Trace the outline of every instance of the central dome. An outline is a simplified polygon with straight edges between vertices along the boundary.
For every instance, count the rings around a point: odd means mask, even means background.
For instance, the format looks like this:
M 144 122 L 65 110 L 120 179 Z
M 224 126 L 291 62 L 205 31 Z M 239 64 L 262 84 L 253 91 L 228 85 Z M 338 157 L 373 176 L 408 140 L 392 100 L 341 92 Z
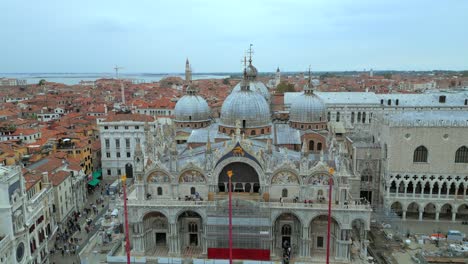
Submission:
M 317 123 L 326 121 L 327 113 L 326 105 L 324 104 L 322 100 L 312 93 L 303 93 L 296 97 L 290 108 L 290 121 L 298 123 Z
M 258 93 L 264 97 L 267 101 L 267 102 L 270 101 L 271 96 L 269 92 L 267 87 L 260 81 L 259 81 L 251 80 L 253 81 L 248 81 L 249 83 L 250 90 Z M 241 89 L 241 83 L 238 83 L 233 89 L 232 91 L 240 91 Z
M 184 96 L 176 103 L 174 111 L 175 113 L 175 121 L 180 122 L 195 122 L 210 121 L 210 109 L 205 99 L 198 95 L 192 94 L 188 94 Z
M 263 96 L 256 92 L 246 89 L 240 89 L 242 90 L 232 92 L 225 100 L 222 106 L 220 121 L 221 125 L 228 127 L 236 127 L 236 119 L 243 123 L 242 124 L 243 128 L 252 128 L 270 126 L 271 121 L 269 105 Z

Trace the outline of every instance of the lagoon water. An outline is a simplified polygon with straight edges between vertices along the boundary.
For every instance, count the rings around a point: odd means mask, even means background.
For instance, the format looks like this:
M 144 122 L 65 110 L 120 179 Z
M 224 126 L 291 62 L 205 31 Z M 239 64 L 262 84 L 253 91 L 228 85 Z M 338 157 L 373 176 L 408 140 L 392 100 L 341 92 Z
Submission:
M 115 78 L 115 73 L 0 73 L 0 77 L 23 79 L 27 81 L 27 84 L 37 84 L 42 78 L 49 82 L 63 83 L 69 85 L 79 84 L 82 81 L 94 81 L 103 78 Z M 149 83 L 158 81 L 164 78 L 173 76 L 174 77 L 178 77 L 185 78 L 184 74 L 180 73 L 168 74 L 137 73 L 127 74 L 123 73 L 118 76 L 124 79 L 132 79 L 141 82 Z M 201 79 L 221 79 L 231 77 L 226 74 L 213 74 L 209 73 L 207 74 L 193 74 L 192 77 L 194 80 Z

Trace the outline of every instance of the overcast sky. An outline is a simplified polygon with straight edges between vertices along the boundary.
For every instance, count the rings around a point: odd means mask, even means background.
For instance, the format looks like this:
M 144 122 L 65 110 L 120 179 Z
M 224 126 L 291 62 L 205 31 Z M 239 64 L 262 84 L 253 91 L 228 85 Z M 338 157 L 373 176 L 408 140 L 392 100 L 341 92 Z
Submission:
M 186 58 L 190 59 L 194 72 L 233 72 L 241 70 L 241 58 L 251 42 L 254 46 L 254 64 L 261 72 L 274 71 L 278 65 L 284 71 L 303 71 L 311 64 L 313 71 L 353 70 L 373 69 L 378 70 L 397 70 L 468 69 L 468 1 L 460 0 L 433 1 L 429 0 L 373 1 L 363 0 L 335 1 L 331 0 L 297 1 L 290 0 L 202 1 L 141 1 L 93 0 L 67 1 L 1 0 L 0 72 L 6 73 L 21 72 L 111 72 L 115 63 L 124 67 L 126 72 L 183 72 Z

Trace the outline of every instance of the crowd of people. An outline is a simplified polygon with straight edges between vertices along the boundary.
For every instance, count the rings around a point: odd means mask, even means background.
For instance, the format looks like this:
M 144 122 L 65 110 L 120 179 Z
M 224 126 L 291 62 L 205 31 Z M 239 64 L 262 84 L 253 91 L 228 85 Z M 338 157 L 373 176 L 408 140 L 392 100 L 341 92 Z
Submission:
M 63 224 L 59 226 L 56 235 L 54 247 L 50 251 L 51 254 L 61 254 L 62 257 L 78 254 L 79 245 L 82 239 L 75 235 L 81 233 L 83 227 L 87 234 L 95 228 L 93 219 L 100 211 L 99 207 L 105 208 L 103 193 L 104 193 L 104 186 L 88 190 L 92 195 L 94 192 L 101 191 L 101 196 L 96 199 L 95 203 L 91 203 L 81 211 L 77 211 L 73 212 Z M 84 219 L 84 224 L 80 224 L 80 220 Z

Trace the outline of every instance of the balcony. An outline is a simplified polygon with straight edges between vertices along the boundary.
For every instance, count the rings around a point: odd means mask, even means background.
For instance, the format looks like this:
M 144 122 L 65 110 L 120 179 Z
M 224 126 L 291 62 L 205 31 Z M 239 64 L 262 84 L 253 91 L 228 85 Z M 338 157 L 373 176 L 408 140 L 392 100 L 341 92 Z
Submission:
M 221 202 L 220 200 L 216 201 L 191 201 L 168 199 L 153 199 L 145 200 L 127 199 L 127 206 L 138 207 L 146 207 L 150 208 L 165 207 L 170 207 L 199 208 L 217 206 Z M 277 209 L 286 208 L 292 208 L 306 210 L 328 210 L 328 204 L 326 201 L 322 203 L 307 203 L 299 202 L 295 203 L 291 202 L 258 202 L 262 208 L 273 208 Z M 352 202 L 349 204 L 332 204 L 332 210 L 372 211 L 371 205 L 365 204 L 360 204 L 357 202 Z M 119 203 L 122 207 L 123 201 L 121 199 Z
M 397 193 L 399 194 L 393 193 L 388 193 L 388 197 L 390 198 L 407 199 L 413 199 L 411 200 L 420 199 L 426 199 L 449 200 L 466 200 L 467 198 L 466 196 L 462 195 L 440 194 L 440 196 L 436 193 L 437 194 L 423 193 L 414 193 L 416 194 L 410 193 L 406 193 L 408 194 L 402 193 Z

